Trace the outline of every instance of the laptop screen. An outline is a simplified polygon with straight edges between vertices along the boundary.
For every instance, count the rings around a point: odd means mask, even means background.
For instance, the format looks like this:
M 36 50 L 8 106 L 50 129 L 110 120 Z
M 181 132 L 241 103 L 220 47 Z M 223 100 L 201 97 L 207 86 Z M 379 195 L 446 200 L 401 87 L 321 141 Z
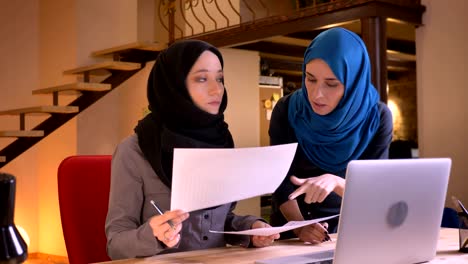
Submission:
M 337 264 L 350 263 L 417 263 L 431 260 L 435 256 L 443 210 L 445 202 L 451 163 L 450 158 L 420 158 L 422 159 L 380 160 L 357 160 L 349 162 L 346 174 L 346 186 L 341 208 L 338 236 L 333 263 Z M 315 260 L 317 252 L 304 255 L 288 256 L 266 260 L 256 261 L 260 264 L 295 263 L 320 263 L 321 259 Z M 301 260 L 297 257 L 306 257 Z M 283 262 L 275 262 L 275 259 Z

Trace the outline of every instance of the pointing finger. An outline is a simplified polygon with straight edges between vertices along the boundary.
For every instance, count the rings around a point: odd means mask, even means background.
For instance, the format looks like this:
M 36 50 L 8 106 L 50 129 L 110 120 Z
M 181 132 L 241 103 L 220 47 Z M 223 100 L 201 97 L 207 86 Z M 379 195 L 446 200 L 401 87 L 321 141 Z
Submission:
M 288 198 L 291 200 L 295 199 L 296 198 L 300 195 L 306 193 L 307 189 L 308 186 L 304 185 L 302 185 L 293 192 L 290 194 Z

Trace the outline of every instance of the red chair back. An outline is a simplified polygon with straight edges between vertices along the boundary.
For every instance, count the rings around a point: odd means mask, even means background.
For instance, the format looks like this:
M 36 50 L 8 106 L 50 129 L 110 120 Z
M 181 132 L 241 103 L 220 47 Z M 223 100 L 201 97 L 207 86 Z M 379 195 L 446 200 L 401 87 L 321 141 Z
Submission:
M 58 169 L 58 188 L 59 204 L 63 234 L 70 264 L 81 264 L 106 261 L 111 259 L 107 256 L 106 247 L 105 222 L 108 209 L 108 204 L 110 185 L 111 159 L 111 155 L 98 155 L 96 156 L 71 156 L 62 161 Z

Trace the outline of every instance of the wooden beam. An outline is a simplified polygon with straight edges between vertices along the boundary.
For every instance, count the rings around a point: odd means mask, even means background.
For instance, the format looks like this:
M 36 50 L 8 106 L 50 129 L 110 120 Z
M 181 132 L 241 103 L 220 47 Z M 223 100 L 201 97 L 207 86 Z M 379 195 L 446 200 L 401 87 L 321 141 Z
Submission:
M 133 42 L 135 43 L 131 43 L 114 47 L 97 51 L 93 52 L 91 55 L 95 57 L 100 56 L 111 55 L 115 53 L 123 53 L 128 52 L 134 50 L 157 51 L 161 51 L 167 48 L 167 44 L 163 44 L 158 42 Z
M 372 82 L 379 93 L 381 102 L 387 102 L 387 63 L 386 30 L 386 17 L 367 17 L 362 19 L 361 18 L 362 37 L 367 47 L 371 65 L 371 78 Z
M 49 94 L 54 92 L 73 91 L 104 91 L 111 90 L 111 85 L 109 84 L 97 83 L 75 82 L 77 83 L 73 83 L 56 86 L 52 87 L 33 90 L 32 94 Z
M 0 131 L 0 137 L 43 137 L 44 135 L 44 131 L 34 130 L 19 130 L 17 131 Z
M 303 61 L 303 57 L 295 57 L 283 55 L 274 54 L 270 53 L 265 53 L 260 50 L 259 53 L 259 54 L 261 58 L 270 59 L 274 59 L 286 61 L 290 61 L 302 63 Z
M 294 38 L 285 36 L 275 36 L 269 38 L 263 39 L 263 41 L 275 43 L 285 44 L 293 46 L 298 46 L 306 48 L 310 45 L 311 40 L 307 39 Z
M 2 163 L 6 162 L 6 157 L 4 156 L 0 156 L 0 163 Z
M 141 65 L 138 63 L 127 62 L 111 61 L 104 61 L 106 62 L 102 62 L 91 65 L 81 67 L 64 71 L 63 73 L 66 74 L 74 74 L 91 73 L 97 75 L 105 75 L 110 73 L 106 70 L 111 70 L 130 71 L 137 70 L 141 68 Z
M 48 114 L 53 113 L 66 114 L 73 113 L 77 113 L 79 110 L 77 106 L 34 106 L 36 107 L 31 107 L 14 109 L 8 110 L 0 111 L 0 115 L 7 115 L 28 114 L 41 114 L 45 113 Z

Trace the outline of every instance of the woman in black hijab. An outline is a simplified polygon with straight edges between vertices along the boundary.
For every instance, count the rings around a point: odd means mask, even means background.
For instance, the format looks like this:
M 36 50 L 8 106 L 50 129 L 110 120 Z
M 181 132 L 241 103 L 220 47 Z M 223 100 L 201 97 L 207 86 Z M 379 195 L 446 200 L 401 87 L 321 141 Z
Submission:
M 159 54 L 148 80 L 147 96 L 151 113 L 139 121 L 134 134 L 119 144 L 113 156 L 109 208 L 106 222 L 107 252 L 112 259 L 132 258 L 159 254 L 225 246 L 225 244 L 262 247 L 270 245 L 280 234 L 265 237 L 230 235 L 210 233 L 209 230 L 237 231 L 268 226 L 265 222 L 255 216 L 237 216 L 232 212 L 236 203 L 222 205 L 193 212 L 189 214 L 180 210 L 168 211 L 159 216 L 150 201 L 154 201 L 164 210 L 170 208 L 173 153 L 174 148 L 234 148 L 234 143 L 223 114 L 227 104 L 227 95 L 224 88 L 223 71 L 223 60 L 221 54 L 216 48 L 205 42 L 194 40 L 178 41 Z M 168 222 L 174 224 L 173 229 Z

